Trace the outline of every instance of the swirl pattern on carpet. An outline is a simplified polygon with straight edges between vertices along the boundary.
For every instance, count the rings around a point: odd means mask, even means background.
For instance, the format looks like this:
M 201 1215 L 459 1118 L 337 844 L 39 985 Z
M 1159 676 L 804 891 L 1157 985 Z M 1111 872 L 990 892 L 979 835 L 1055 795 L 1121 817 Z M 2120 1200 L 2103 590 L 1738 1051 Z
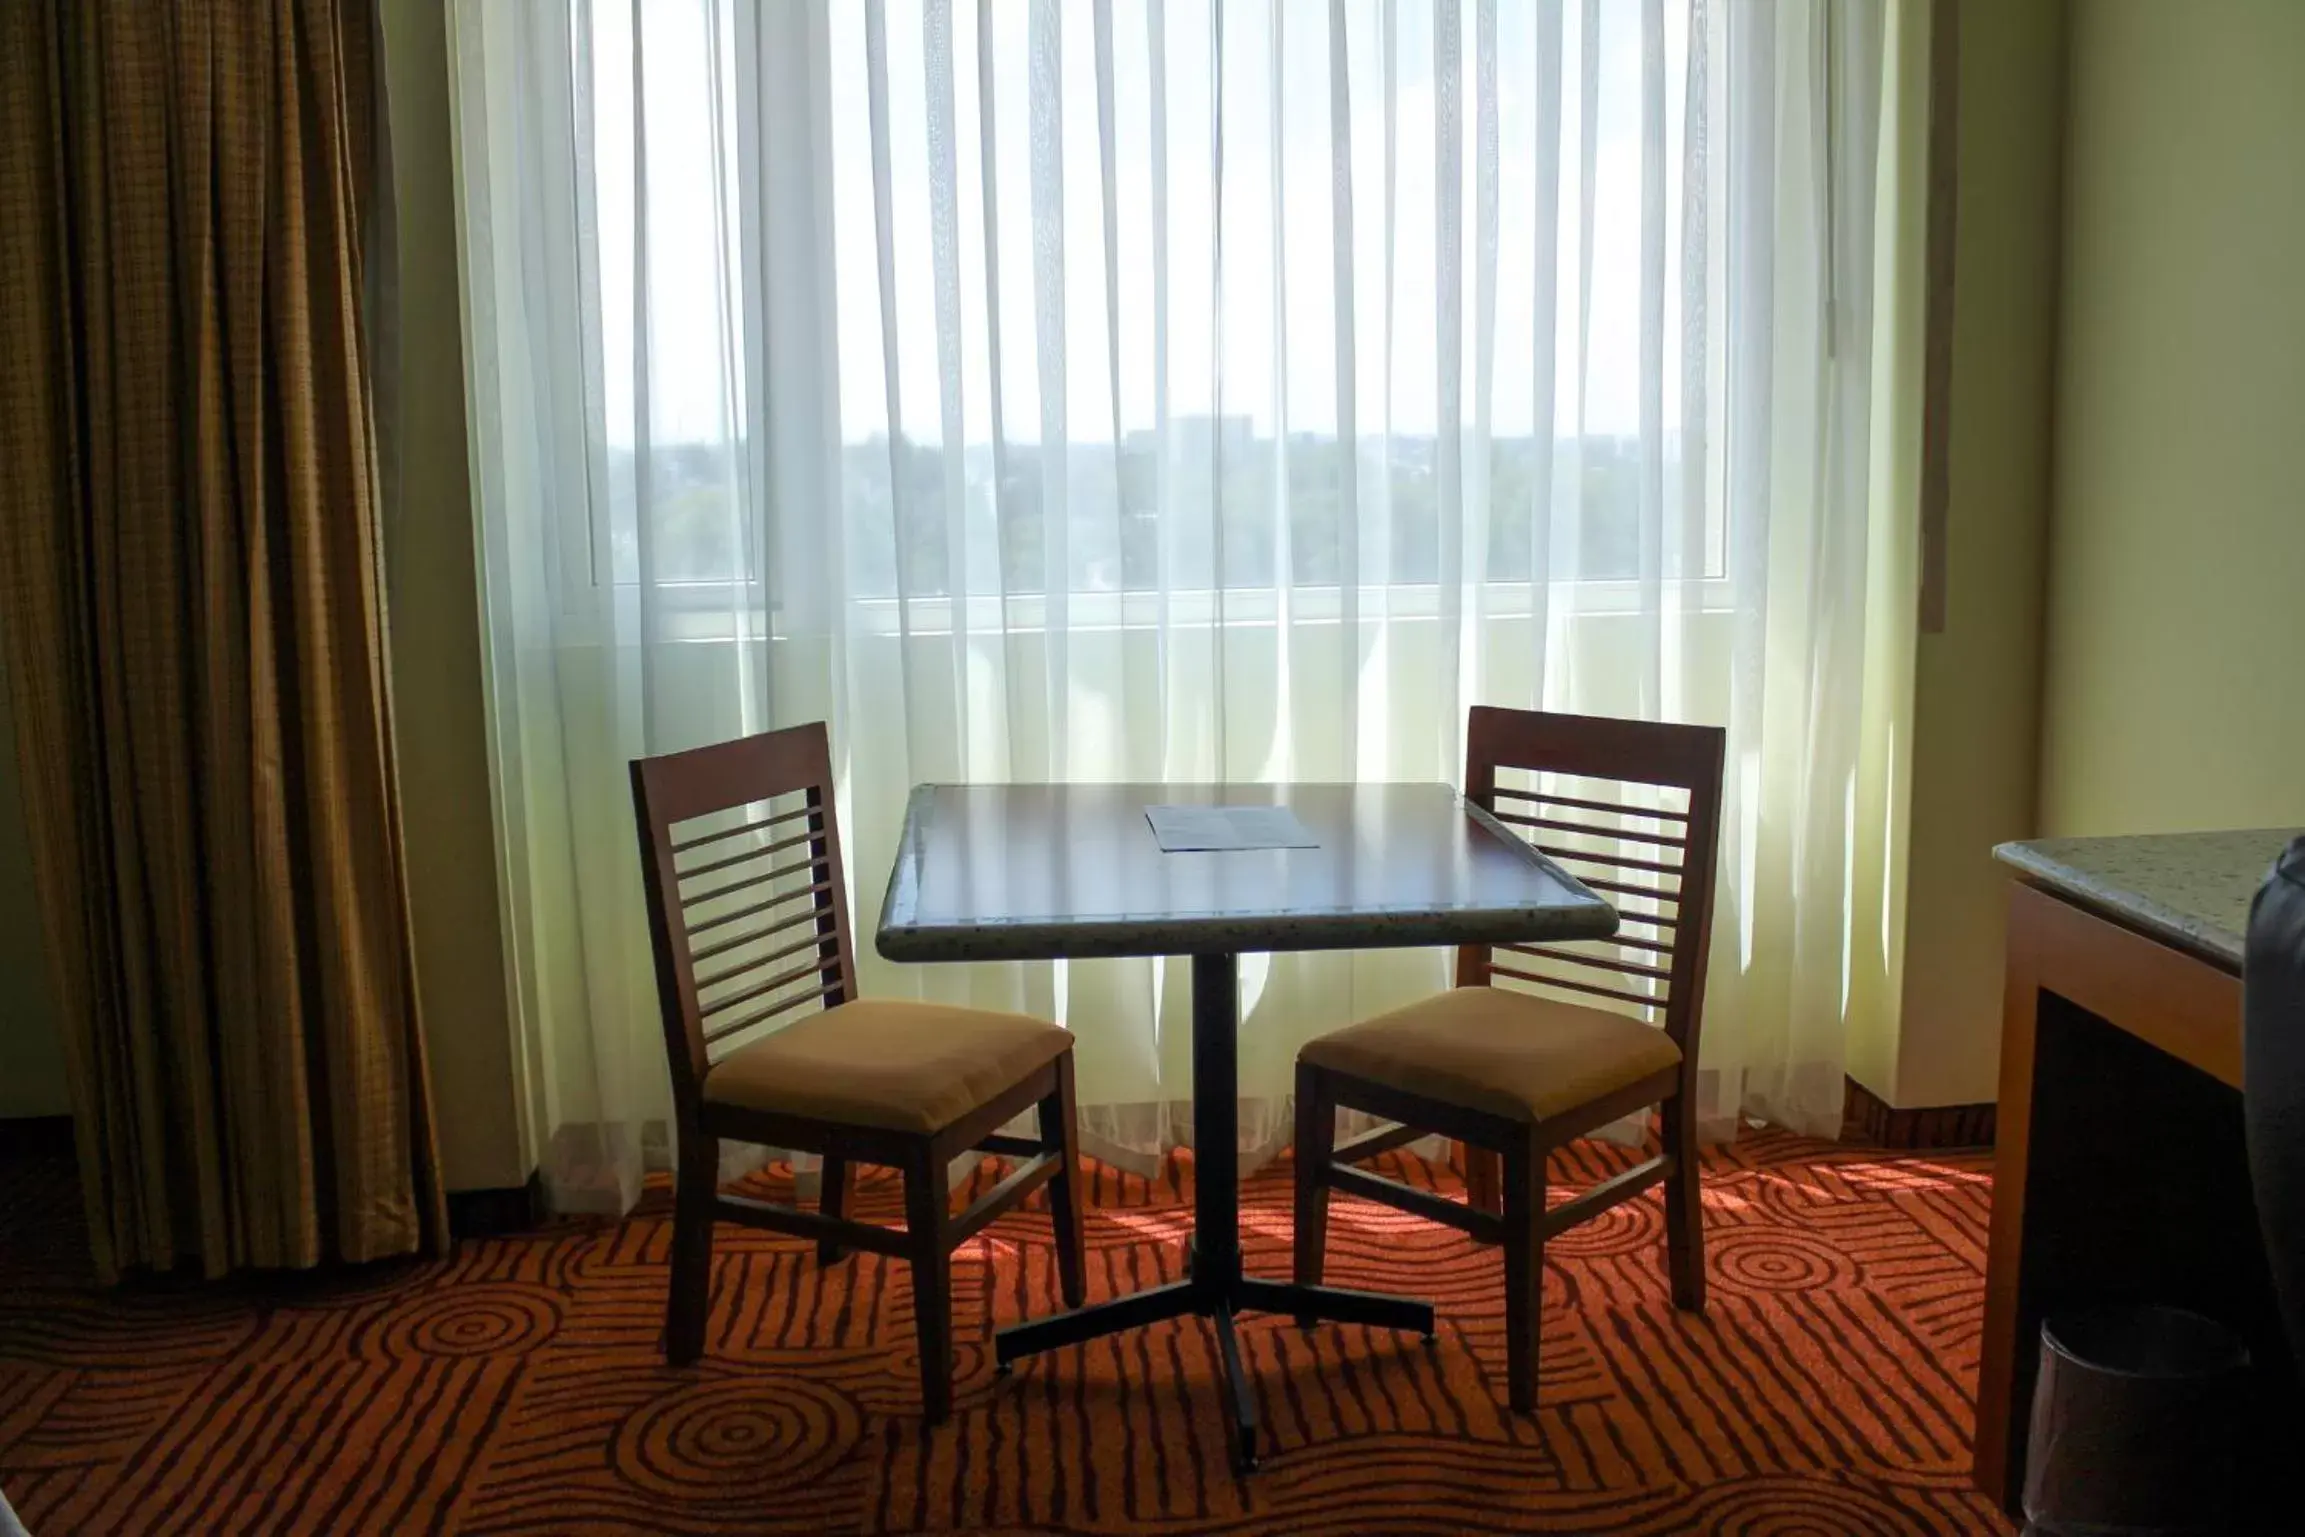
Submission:
M 670 1224 L 661 1187 L 621 1224 L 587 1220 L 461 1246 L 451 1259 L 338 1275 L 104 1294 L 86 1285 L 71 1172 L 54 1162 L 0 1165 L 0 1484 L 33 1532 L 1025 1532 L 1044 1534 L 1574 1533 L 1796 1537 L 2008 1531 L 1967 1480 L 1990 1178 L 1987 1157 L 1885 1155 L 1762 1132 L 1707 1155 L 1708 1310 L 1695 1316 L 1671 1308 L 1657 1194 L 1548 1244 L 1540 1413 L 1505 1414 L 1500 1257 L 1453 1232 L 1343 1195 L 1332 1202 L 1330 1281 L 1433 1297 L 1442 1309 L 1439 1342 L 1251 1316 L 1241 1332 L 1272 1454 L 1251 1479 L 1229 1471 L 1213 1341 L 1199 1321 L 1181 1321 L 1035 1359 L 1004 1381 L 991 1373 L 991 1332 L 1059 1307 L 1047 1211 L 1039 1200 L 990 1227 L 955 1255 L 956 1405 L 948 1425 L 920 1427 L 908 1270 L 871 1254 L 821 1268 L 809 1243 L 729 1226 L 718 1231 L 706 1360 L 677 1371 L 658 1352 Z M 1093 1167 L 1088 1235 L 1091 1297 L 1110 1297 L 1180 1276 L 1192 1161 L 1179 1153 L 1151 1180 Z M 1243 1187 L 1243 1234 L 1253 1273 L 1288 1273 L 1291 1194 L 1285 1159 Z M 1631 1150 L 1593 1142 L 1560 1153 L 1549 1176 L 1560 1200 L 1628 1166 Z M 860 1216 L 902 1223 L 895 1177 L 868 1171 L 855 1196 Z M 1385 1173 L 1460 1198 L 1454 1172 L 1400 1154 Z M 790 1183 L 775 1169 L 752 1177 L 752 1193 L 788 1199 Z
M 547 1341 L 558 1329 L 562 1311 L 560 1299 L 542 1287 L 481 1283 L 449 1289 L 421 1291 L 369 1316 L 358 1349 L 386 1361 L 416 1355 L 455 1358 L 521 1354 Z
M 822 1479 L 850 1455 L 861 1433 L 863 1415 L 855 1403 L 832 1385 L 794 1374 L 734 1373 L 699 1386 L 682 1386 L 651 1402 L 619 1427 L 610 1462 L 633 1484 L 651 1496 L 674 1502 L 699 1499 L 743 1504 Z

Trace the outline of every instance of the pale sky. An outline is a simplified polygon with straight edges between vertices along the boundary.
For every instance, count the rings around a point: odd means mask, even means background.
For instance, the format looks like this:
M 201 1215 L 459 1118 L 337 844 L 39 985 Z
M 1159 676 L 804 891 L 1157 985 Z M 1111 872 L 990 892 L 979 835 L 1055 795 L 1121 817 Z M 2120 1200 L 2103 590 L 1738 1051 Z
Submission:
M 1169 407 L 1172 415 L 1248 414 L 1261 430 L 1334 431 L 1336 378 L 1329 5 L 1310 0 L 1226 4 L 1222 317 L 1213 318 L 1209 6 L 1174 0 L 1166 6 Z M 650 226 L 650 413 L 656 441 L 706 441 L 729 435 L 736 350 L 728 301 L 737 237 L 732 0 L 650 0 L 644 9 Z M 1637 418 L 1641 7 L 1633 0 L 1602 4 L 1588 431 L 1629 434 Z M 1066 435 L 1077 442 L 1112 438 L 1100 152 L 1091 6 L 1059 3 Z M 1398 431 L 1429 435 L 1437 421 L 1434 7 L 1398 3 L 1392 410 Z M 830 37 L 842 436 L 853 442 L 886 428 L 863 0 L 831 0 Z M 890 155 L 901 417 L 910 438 L 941 436 L 922 0 L 886 0 Z M 1536 36 L 1533 7 L 1505 0 L 1497 7 L 1498 207 L 1493 431 L 1514 437 L 1532 431 L 1535 240 Z M 1029 0 L 992 5 L 1003 426 L 1012 441 L 1036 441 L 1041 429 L 1035 273 Z M 1151 67 L 1146 0 L 1115 0 L 1113 10 L 1121 431 L 1153 424 L 1155 340 Z M 606 387 L 611 439 L 632 440 L 632 10 L 598 6 L 594 79 Z M 1381 421 L 1384 245 L 1381 0 L 1349 0 L 1358 420 L 1365 433 Z M 989 441 L 991 363 L 985 285 L 976 5 L 951 6 L 964 434 Z M 1565 12 L 1556 429 L 1574 431 L 1579 19 L 1575 5 Z M 1665 6 L 1668 415 L 1674 408 L 1685 5 Z M 1473 419 L 1475 10 L 1464 7 L 1461 49 L 1463 420 Z M 1280 231 L 1285 338 L 1275 323 L 1275 230 Z M 721 10 L 717 60 L 709 7 Z

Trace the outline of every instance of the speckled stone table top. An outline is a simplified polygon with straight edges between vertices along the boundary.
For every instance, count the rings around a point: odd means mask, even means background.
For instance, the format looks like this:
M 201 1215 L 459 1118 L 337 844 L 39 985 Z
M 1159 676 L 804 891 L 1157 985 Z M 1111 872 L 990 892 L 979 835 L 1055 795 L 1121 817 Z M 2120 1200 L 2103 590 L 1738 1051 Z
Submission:
M 882 955 L 903 962 L 1248 952 L 1564 940 L 1607 936 L 1616 928 L 1616 912 L 1590 890 L 1441 783 L 1228 785 L 921 785 L 912 796 L 876 939 Z M 1164 853 L 1144 815 L 1147 805 L 1285 805 L 1317 841 L 1318 847 Z
M 2259 885 L 2298 828 L 2039 840 L 2002 844 L 1994 855 L 2043 885 L 2152 935 L 2238 971 L 2241 965 L 2250 903 Z

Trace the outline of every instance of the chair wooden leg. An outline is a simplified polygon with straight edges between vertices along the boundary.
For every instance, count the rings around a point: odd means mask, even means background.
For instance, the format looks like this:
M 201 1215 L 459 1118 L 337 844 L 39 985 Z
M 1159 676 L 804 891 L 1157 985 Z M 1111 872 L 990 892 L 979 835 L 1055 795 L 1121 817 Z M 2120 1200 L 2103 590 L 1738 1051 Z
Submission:
M 1503 1210 L 1503 1192 L 1499 1155 L 1492 1150 L 1466 1142 L 1460 1144 L 1463 1151 L 1463 1163 L 1468 1203 L 1473 1209 L 1500 1215 Z
M 1503 1155 L 1502 1179 L 1508 1395 L 1512 1411 L 1531 1414 L 1537 1406 L 1543 1281 L 1543 1239 L 1538 1225 L 1546 1209 L 1545 1144 L 1532 1130 L 1524 1130 L 1513 1138 L 1514 1146 Z
M 950 1413 L 953 1361 L 951 1319 L 950 1254 L 945 1232 L 949 1205 L 948 1171 L 945 1163 L 926 1143 L 905 1170 L 908 1246 L 913 1279 L 915 1319 L 919 1346 L 924 1420 L 929 1424 L 942 1423 Z
M 821 1160 L 819 1214 L 838 1220 L 846 1215 L 853 1175 L 852 1167 L 845 1157 L 827 1154 Z M 846 1258 L 848 1249 L 833 1238 L 823 1238 L 818 1241 L 817 1255 L 820 1266 L 828 1266 Z
M 1294 1277 L 1299 1286 L 1321 1285 L 1325 1268 L 1325 1246 L 1329 1191 L 1328 1170 L 1333 1157 L 1335 1138 L 1335 1097 L 1328 1073 L 1302 1061 L 1296 1068 L 1294 1163 L 1295 1220 L 1294 1225 Z M 1307 1328 L 1316 1321 L 1309 1316 L 1298 1319 Z
M 1084 1194 L 1079 1159 L 1073 1059 L 1069 1050 L 1056 1060 L 1056 1090 L 1039 1102 L 1038 1112 L 1041 1142 L 1045 1150 L 1061 1152 L 1061 1162 L 1048 1187 L 1054 1242 L 1064 1306 L 1077 1309 L 1085 1303 L 1085 1256 L 1082 1206 Z
M 1664 1152 L 1675 1161 L 1664 1183 L 1664 1193 L 1669 1269 L 1674 1305 L 1683 1310 L 1701 1311 L 1705 1303 L 1705 1270 L 1701 1170 L 1695 1109 L 1685 1091 L 1666 1100 L 1661 1107 L 1661 1138 Z
M 710 1299 L 711 1254 L 719 1162 L 718 1138 L 684 1134 L 679 1141 L 672 1247 L 665 1331 L 665 1356 L 672 1365 L 691 1365 L 702 1353 Z

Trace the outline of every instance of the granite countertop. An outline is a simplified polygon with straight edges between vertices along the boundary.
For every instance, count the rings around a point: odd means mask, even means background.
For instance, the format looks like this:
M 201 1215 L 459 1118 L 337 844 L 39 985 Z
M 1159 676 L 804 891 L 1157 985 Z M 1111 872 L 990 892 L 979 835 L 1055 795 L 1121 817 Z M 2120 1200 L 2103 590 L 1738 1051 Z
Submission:
M 2238 971 L 2241 967 L 2249 908 L 2254 894 L 2276 859 L 2300 829 L 2251 830 L 2039 840 L 2007 843 L 1995 848 L 1995 857 L 2043 885 L 2157 937 Z

